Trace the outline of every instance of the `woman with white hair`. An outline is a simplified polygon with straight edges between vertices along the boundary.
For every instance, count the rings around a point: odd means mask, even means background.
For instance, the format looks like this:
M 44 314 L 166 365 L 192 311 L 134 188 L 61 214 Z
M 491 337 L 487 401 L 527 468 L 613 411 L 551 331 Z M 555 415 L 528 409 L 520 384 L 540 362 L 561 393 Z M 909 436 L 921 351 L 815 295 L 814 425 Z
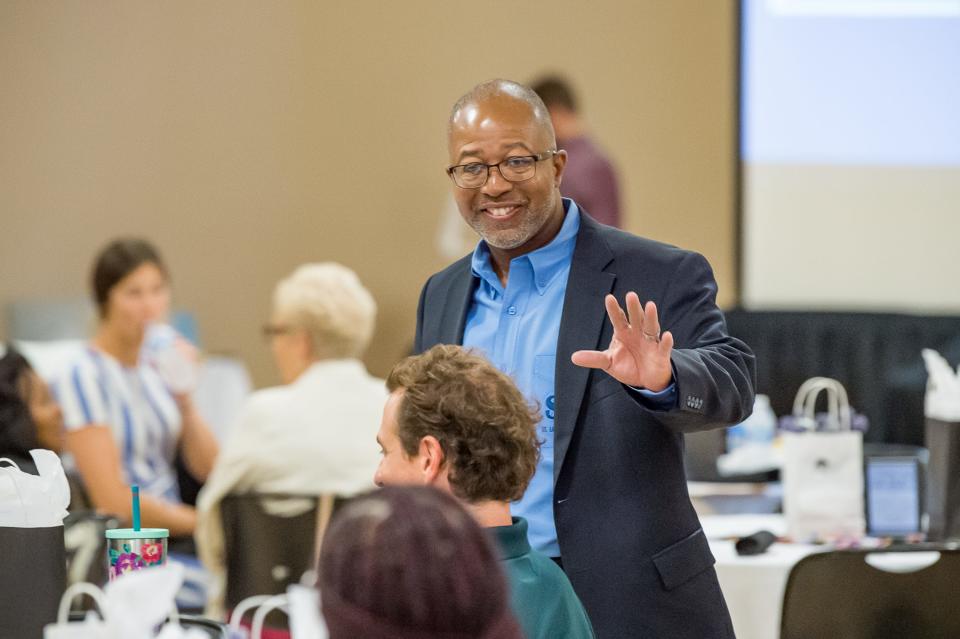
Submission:
M 353 496 L 372 487 L 372 477 L 380 459 L 375 439 L 386 394 L 383 380 L 372 377 L 359 359 L 368 345 L 374 329 L 376 303 L 353 271 L 336 263 L 302 265 L 275 287 L 271 320 L 264 328 L 283 385 L 255 392 L 247 400 L 198 500 L 197 544 L 199 556 L 215 577 L 208 598 L 207 614 L 222 618 L 225 581 L 224 538 L 220 516 L 220 501 L 229 494 L 250 493 Z

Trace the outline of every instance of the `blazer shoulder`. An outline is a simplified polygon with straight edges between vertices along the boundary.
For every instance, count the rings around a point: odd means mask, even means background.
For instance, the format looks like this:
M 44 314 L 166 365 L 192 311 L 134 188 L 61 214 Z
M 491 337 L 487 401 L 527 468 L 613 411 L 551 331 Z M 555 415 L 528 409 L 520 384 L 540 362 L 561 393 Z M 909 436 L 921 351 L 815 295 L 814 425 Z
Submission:
M 666 243 L 640 236 L 618 229 L 602 225 L 597 225 L 599 235 L 607 244 L 616 260 L 628 260 L 633 261 L 640 259 L 649 264 L 667 267 L 675 267 L 686 260 L 701 261 L 706 261 L 701 254 Z

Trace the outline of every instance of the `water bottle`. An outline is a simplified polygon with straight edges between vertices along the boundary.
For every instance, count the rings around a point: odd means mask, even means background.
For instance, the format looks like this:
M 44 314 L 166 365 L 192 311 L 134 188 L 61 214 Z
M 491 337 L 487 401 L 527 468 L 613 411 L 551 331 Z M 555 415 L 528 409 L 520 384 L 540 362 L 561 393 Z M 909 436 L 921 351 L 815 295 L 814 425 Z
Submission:
M 199 375 L 197 349 L 170 326 L 165 324 L 155 323 L 148 326 L 142 349 L 141 355 L 148 364 L 152 365 L 168 388 L 175 394 L 192 393 L 197 387 Z
M 748 444 L 767 445 L 774 439 L 777 420 L 768 396 L 761 394 L 756 395 L 752 414 L 744 421 L 728 428 L 726 439 L 727 453 L 731 452 Z

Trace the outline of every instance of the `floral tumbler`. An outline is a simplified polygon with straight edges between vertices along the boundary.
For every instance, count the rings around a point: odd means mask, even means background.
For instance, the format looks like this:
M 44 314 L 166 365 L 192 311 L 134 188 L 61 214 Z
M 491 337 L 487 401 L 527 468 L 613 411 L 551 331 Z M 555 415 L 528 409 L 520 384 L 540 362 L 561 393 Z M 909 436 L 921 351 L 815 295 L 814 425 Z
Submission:
M 128 572 L 148 567 L 159 566 L 166 564 L 167 558 L 167 546 L 169 534 L 168 529 L 154 528 L 144 528 L 137 530 L 130 528 L 105 530 L 108 543 L 107 562 L 109 577 L 111 581 Z

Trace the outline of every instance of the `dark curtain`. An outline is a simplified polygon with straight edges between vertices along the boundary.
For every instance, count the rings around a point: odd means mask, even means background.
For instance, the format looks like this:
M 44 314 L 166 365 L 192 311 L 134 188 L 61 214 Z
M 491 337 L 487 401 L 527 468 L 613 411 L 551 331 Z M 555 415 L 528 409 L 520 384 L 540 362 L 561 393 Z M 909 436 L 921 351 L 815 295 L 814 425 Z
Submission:
M 923 403 L 927 376 L 921 356 L 922 348 L 932 348 L 942 353 L 955 368 L 960 360 L 960 317 L 876 313 L 748 311 L 738 309 L 726 312 L 729 333 L 747 342 L 757 356 L 758 392 L 769 395 L 776 415 L 790 414 L 795 395 L 801 383 L 814 375 L 835 378 L 846 387 L 853 408 L 868 417 L 871 424 L 864 441 L 924 445 Z

